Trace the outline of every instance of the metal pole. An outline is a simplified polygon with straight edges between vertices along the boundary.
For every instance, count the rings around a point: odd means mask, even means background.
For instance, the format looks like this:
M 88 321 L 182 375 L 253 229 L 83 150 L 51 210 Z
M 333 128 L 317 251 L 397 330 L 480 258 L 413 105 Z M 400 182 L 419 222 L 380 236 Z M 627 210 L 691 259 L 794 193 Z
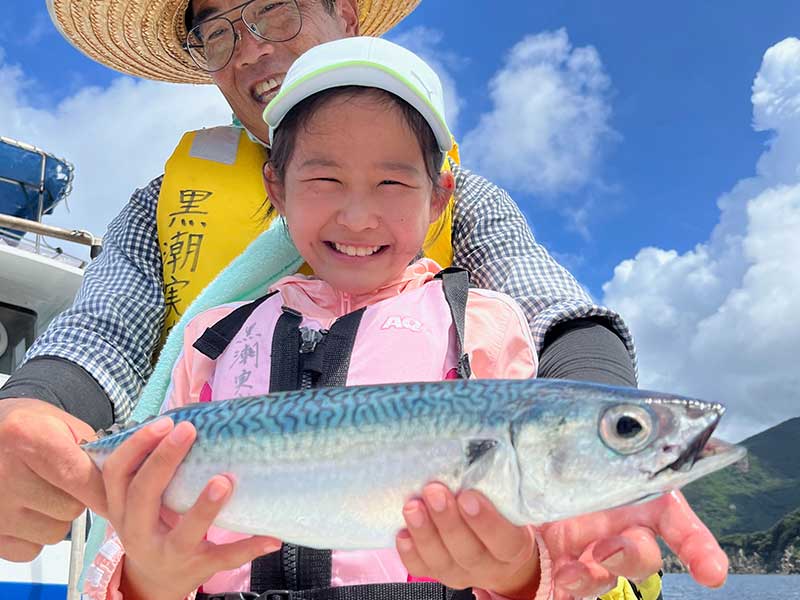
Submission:
M 83 564 L 85 550 L 86 532 L 86 525 L 87 511 L 84 511 L 80 516 L 73 521 L 71 531 L 71 541 L 67 600 L 80 600 L 81 596 L 81 592 L 78 588 L 78 584 Z
M 37 221 L 41 223 L 43 216 L 44 200 L 46 165 L 46 161 L 47 157 L 45 153 L 41 152 L 42 163 L 41 166 L 39 192 L 39 207 Z M 36 253 L 40 254 L 41 237 L 38 233 L 36 239 Z
M 8 215 L 4 215 L 0 214 L 0 227 L 6 227 L 10 229 L 20 230 L 47 237 L 51 237 L 88 246 L 96 246 L 101 244 L 102 240 L 83 230 L 70 230 Z

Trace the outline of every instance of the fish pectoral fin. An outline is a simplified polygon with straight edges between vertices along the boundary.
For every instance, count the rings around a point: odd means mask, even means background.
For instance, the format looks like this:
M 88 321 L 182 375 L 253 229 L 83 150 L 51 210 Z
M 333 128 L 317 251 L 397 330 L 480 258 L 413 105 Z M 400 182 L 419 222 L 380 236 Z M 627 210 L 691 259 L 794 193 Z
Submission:
M 473 439 L 468 441 L 466 448 L 466 452 L 467 466 L 470 467 L 475 463 L 484 458 L 487 454 L 491 454 L 495 450 L 499 443 L 497 439 Z
M 474 487 L 485 478 L 488 472 L 495 463 L 495 456 L 501 443 L 498 439 L 482 438 L 480 439 L 471 439 L 466 442 L 464 448 L 464 468 L 463 483 L 465 488 Z
M 125 424 L 114 423 L 109 427 L 104 429 L 102 428 L 95 431 L 95 440 L 110 436 L 119 433 L 119 432 L 143 423 L 135 420 L 131 419 L 124 423 Z M 148 418 L 147 421 L 154 420 L 154 418 Z M 93 439 L 88 441 L 94 441 Z

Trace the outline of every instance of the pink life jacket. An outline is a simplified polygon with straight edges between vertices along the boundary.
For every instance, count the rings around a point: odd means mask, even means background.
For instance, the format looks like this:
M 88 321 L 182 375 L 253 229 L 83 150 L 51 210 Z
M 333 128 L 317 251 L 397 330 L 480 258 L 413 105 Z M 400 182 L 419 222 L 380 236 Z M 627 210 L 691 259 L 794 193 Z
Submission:
M 192 346 L 216 363 L 212 379 L 203 386 L 201 401 L 225 399 L 262 392 L 266 388 L 273 392 L 316 387 L 469 378 L 471 373 L 468 355 L 463 352 L 464 328 L 469 282 L 467 271 L 451 267 L 439 273 L 436 280 L 414 290 L 360 309 L 336 319 L 326 330 L 321 323 L 284 306 L 279 291 L 238 307 L 208 329 Z M 256 559 L 251 565 L 250 588 L 252 593 L 269 595 L 270 590 L 313 590 L 315 600 L 338 599 L 345 590 L 341 587 L 330 587 L 332 552 L 284 544 L 280 551 Z M 433 581 L 410 577 L 402 590 L 402 597 L 417 600 L 472 598 L 471 590 L 451 590 Z M 382 600 L 397 596 L 396 584 L 351 586 L 348 598 L 357 592 L 362 600 Z M 419 364 L 409 366 L 406 357 L 415 359 Z
M 213 374 L 201 394 L 201 400 L 216 400 L 317 386 L 348 385 L 434 381 L 450 378 L 470 376 L 469 360 L 463 352 L 463 336 L 468 288 L 468 274 L 461 269 L 447 269 L 437 279 L 416 289 L 362 308 L 326 324 L 284 306 L 280 292 L 274 292 L 248 304 L 241 305 L 207 330 L 194 344 L 195 349 L 216 362 Z

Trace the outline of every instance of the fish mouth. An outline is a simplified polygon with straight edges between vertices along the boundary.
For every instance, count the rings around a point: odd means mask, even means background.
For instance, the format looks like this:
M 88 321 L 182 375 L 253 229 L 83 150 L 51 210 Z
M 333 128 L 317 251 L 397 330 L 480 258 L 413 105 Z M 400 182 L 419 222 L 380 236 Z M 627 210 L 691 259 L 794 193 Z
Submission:
M 721 415 L 720 415 L 694 438 L 680 455 L 674 461 L 652 474 L 651 478 L 656 478 L 660 475 L 671 472 L 683 474 L 691 474 L 691 480 L 701 477 L 706 474 L 725 467 L 743 458 L 746 453 L 745 449 L 720 439 L 711 437 L 719 422 Z
M 720 418 L 719 415 L 711 424 L 698 435 L 692 441 L 676 460 L 667 466 L 666 468 L 681 472 L 686 472 L 690 470 L 698 460 L 703 457 L 706 446 L 710 439 L 719 422 Z

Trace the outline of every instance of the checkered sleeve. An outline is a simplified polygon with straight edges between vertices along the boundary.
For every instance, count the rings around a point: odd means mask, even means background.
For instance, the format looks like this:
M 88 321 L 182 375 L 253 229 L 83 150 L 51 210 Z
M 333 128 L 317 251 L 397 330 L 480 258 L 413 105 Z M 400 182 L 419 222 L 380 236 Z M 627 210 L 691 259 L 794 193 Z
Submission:
M 151 359 L 160 336 L 164 315 L 163 279 L 156 224 L 156 207 L 162 179 L 158 177 L 147 186 L 136 191 L 120 214 L 111 222 L 104 238 L 102 252 L 87 268 L 83 281 L 72 307 L 57 317 L 31 347 L 26 356 L 26 361 L 39 357 L 58 357 L 77 364 L 90 374 L 104 389 L 113 404 L 115 422 L 124 422 L 130 414 L 134 401 L 152 369 Z
M 595 303 L 569 272 L 554 260 L 544 248 L 536 242 L 523 214 L 505 191 L 479 176 L 452 164 L 456 181 L 453 235 L 454 263 L 469 270 L 475 285 L 507 293 L 520 304 L 531 328 L 537 351 L 541 353 L 546 334 L 555 324 L 579 318 L 604 317 L 623 341 L 635 366 L 636 358 L 632 335 L 623 320 L 616 312 Z

